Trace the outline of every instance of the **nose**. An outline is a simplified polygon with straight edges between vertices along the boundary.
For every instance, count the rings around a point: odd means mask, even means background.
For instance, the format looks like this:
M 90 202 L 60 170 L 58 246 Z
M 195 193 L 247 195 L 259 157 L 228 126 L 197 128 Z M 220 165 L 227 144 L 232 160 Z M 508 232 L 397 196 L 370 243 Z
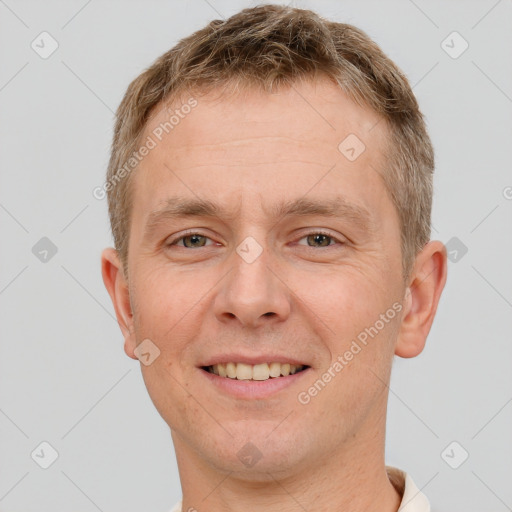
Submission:
M 238 251 L 234 251 L 229 262 L 231 269 L 221 283 L 221 287 L 215 299 L 215 316 L 222 322 L 239 322 L 242 327 L 256 327 L 284 321 L 289 316 L 291 308 L 290 303 L 292 293 L 286 284 L 286 280 L 282 269 L 280 270 L 271 252 L 267 249 L 263 249 L 259 255 L 253 260 L 254 254 L 249 254 L 256 249 L 249 242 L 249 246 L 240 245 Z M 244 252 L 244 248 L 249 250 Z M 246 257 L 248 253 L 251 257 Z

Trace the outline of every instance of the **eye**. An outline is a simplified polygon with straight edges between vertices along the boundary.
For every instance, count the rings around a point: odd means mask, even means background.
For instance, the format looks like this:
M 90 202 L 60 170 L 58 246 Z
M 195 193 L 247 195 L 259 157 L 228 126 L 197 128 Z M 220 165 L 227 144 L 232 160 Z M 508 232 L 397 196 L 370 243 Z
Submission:
M 167 244 L 169 247 L 174 245 L 187 248 L 200 248 L 206 246 L 206 240 L 211 240 L 211 239 L 199 233 L 194 232 L 190 232 L 182 236 Z M 177 244 L 183 240 L 183 245 Z
M 322 231 L 314 231 L 304 236 L 299 240 L 307 240 L 306 244 L 308 248 L 323 247 L 330 247 L 334 245 L 344 245 L 344 243 L 337 238 L 331 235 L 330 233 Z M 211 244 L 206 244 L 207 240 L 213 241 L 210 238 L 198 232 L 189 232 L 165 245 L 169 246 L 177 246 L 191 249 L 204 247 Z M 300 243 L 298 245 L 306 245 Z
M 316 247 L 329 247 L 336 244 L 328 243 L 331 241 L 335 241 L 339 243 L 336 245 L 343 245 L 343 242 L 332 236 L 330 233 L 322 231 L 317 231 L 309 234 L 300 239 L 301 240 L 306 239 L 308 247 L 314 248 L 317 243 Z M 298 245 L 304 245 L 303 243 Z

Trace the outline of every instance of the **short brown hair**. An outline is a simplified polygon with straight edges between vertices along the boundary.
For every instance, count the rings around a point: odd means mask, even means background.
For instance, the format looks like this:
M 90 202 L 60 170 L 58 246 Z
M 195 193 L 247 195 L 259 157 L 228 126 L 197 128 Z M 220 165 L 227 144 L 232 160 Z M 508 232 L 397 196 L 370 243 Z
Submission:
M 247 86 L 257 86 L 268 92 L 280 85 L 290 85 L 299 80 L 326 77 L 332 80 L 357 104 L 369 107 L 386 121 L 390 133 L 382 178 L 398 213 L 400 221 L 403 277 L 408 278 L 416 255 L 430 239 L 434 153 L 419 106 L 407 79 L 401 71 L 363 31 L 351 25 L 326 20 L 310 10 L 268 4 L 242 10 L 225 21 L 215 20 L 186 38 L 160 57 L 130 84 L 117 110 L 114 134 L 106 182 L 112 185 L 107 189 L 110 220 L 115 246 L 118 251 L 126 276 L 132 198 L 130 183 L 131 174 L 120 180 L 118 171 L 138 147 L 143 131 L 155 107 L 192 90 L 208 91 L 230 85 L 237 89 Z

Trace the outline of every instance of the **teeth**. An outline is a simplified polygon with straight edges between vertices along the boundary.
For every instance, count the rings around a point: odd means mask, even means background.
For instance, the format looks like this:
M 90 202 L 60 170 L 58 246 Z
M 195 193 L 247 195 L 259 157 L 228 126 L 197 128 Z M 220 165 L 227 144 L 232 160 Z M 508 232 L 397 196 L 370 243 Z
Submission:
M 215 366 L 219 367 L 218 368 L 218 375 L 222 377 L 227 377 L 226 367 L 227 366 L 223 364 L 219 364 Z
M 251 365 L 244 364 L 240 363 L 239 362 L 236 366 L 236 376 L 238 380 L 250 380 L 252 377 L 252 369 Z
M 281 364 L 279 363 L 273 362 L 275 363 L 270 363 L 269 367 L 270 373 L 270 377 L 279 377 L 281 374 Z
M 226 365 L 226 369 L 227 377 L 232 378 L 236 378 L 236 364 L 234 363 L 227 363 Z
M 253 365 L 252 370 L 252 376 L 253 380 L 266 380 L 270 378 L 269 366 L 266 362 L 261 364 Z
M 256 380 L 261 381 L 297 373 L 306 367 L 303 365 L 296 365 L 288 363 L 281 364 L 277 362 L 256 364 L 257 365 L 250 365 L 242 363 L 222 363 L 207 367 L 208 372 L 224 377 L 241 380 Z

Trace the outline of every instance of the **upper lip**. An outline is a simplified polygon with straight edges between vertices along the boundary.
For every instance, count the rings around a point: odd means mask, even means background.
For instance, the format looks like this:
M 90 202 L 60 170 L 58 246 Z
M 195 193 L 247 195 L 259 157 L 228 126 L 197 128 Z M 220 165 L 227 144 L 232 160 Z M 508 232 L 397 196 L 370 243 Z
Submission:
M 236 363 L 242 363 L 252 365 L 277 362 L 283 364 L 288 363 L 296 365 L 300 365 L 309 366 L 301 360 L 290 356 L 273 354 L 252 356 L 232 353 L 228 354 L 220 354 L 209 358 L 199 365 L 199 367 L 208 366 L 212 366 L 221 363 L 227 363 L 231 362 Z

